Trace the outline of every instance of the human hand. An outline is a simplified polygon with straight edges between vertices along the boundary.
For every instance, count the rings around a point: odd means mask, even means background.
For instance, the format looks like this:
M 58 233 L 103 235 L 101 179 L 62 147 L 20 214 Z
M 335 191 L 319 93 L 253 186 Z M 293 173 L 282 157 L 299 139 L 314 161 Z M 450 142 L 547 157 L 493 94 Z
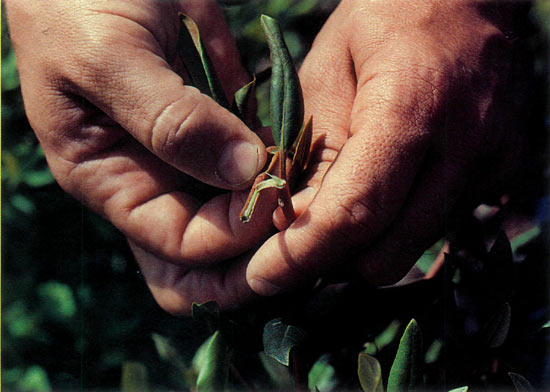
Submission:
M 248 194 L 239 190 L 248 187 L 266 160 L 264 144 L 239 119 L 194 88 L 183 85 L 184 68 L 176 52 L 179 25 L 178 10 L 195 18 L 228 97 L 249 80 L 241 65 L 236 47 L 221 13 L 214 1 L 123 1 L 115 0 L 38 2 L 29 0 L 6 1 L 11 36 L 16 51 L 26 111 L 30 122 L 40 141 L 52 171 L 62 187 L 109 220 L 127 236 L 145 277 L 159 305 L 172 312 L 188 312 L 192 301 L 217 300 L 225 308 L 252 295 L 245 282 L 243 262 L 232 260 L 216 263 L 242 253 L 263 238 L 272 227 L 270 209 L 259 208 L 252 221 L 244 226 L 239 219 L 239 212 Z M 195 197 L 203 182 L 230 191 L 203 203 Z M 275 200 L 264 197 L 266 205 Z
M 519 92 L 510 85 L 511 65 L 511 46 L 499 29 L 479 12 L 477 1 L 393 1 L 371 2 L 344 0 L 331 16 L 317 38 L 300 71 L 306 107 L 306 116 L 313 115 L 313 149 L 308 171 L 301 190 L 292 198 L 299 217 L 289 228 L 284 228 L 279 209 L 274 216 L 275 223 L 281 231 L 264 243 L 251 260 L 247 270 L 247 279 L 253 290 L 262 295 L 272 295 L 315 279 L 335 269 L 346 272 L 350 278 L 359 274 L 368 282 L 375 285 L 391 284 L 403 277 L 424 250 L 440 238 L 449 222 L 451 213 L 471 207 L 503 180 L 517 161 L 521 147 L 521 141 L 511 119 L 517 109 L 511 95 Z

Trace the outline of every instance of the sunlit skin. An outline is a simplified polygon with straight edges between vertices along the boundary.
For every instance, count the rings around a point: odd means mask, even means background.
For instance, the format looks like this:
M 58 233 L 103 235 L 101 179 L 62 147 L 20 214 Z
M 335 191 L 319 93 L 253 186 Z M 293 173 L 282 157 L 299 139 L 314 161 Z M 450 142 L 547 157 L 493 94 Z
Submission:
M 186 76 L 176 50 L 179 25 L 178 10 L 186 13 L 199 23 L 203 39 L 228 96 L 249 81 L 222 13 L 214 1 L 94 1 L 78 2 L 61 0 L 50 3 L 17 0 L 6 2 L 10 31 L 17 56 L 26 111 L 31 124 L 42 145 L 53 173 L 62 187 L 109 220 L 125 234 L 154 296 L 162 307 L 173 312 L 187 311 L 191 301 L 217 300 L 227 308 L 253 295 L 245 282 L 244 263 L 227 260 L 253 247 L 273 229 L 271 214 L 276 205 L 275 192 L 265 191 L 252 220 L 244 226 L 238 217 L 255 176 L 264 166 L 267 156 L 263 142 L 236 117 L 193 88 L 182 86 Z M 245 171 L 243 159 L 247 157 L 253 166 L 246 179 L 232 185 L 222 179 L 216 164 L 225 141 L 243 140 L 251 142 L 254 149 L 241 148 L 223 164 Z M 198 180 L 230 191 L 201 204 L 194 194 Z
M 511 47 L 501 32 L 478 12 L 474 2 L 430 0 L 420 2 L 343 0 L 324 26 L 300 70 L 307 117 L 313 115 L 313 148 L 310 164 L 293 199 L 298 219 L 286 229 L 279 210 L 272 214 L 277 202 L 273 190 L 264 191 L 250 223 L 243 224 L 238 217 L 253 179 L 266 163 L 264 143 L 233 115 L 193 88 L 181 86 L 186 78 L 176 52 L 179 10 L 195 19 L 228 97 L 249 80 L 240 64 L 233 39 L 214 1 L 136 1 L 38 2 L 30 0 L 6 0 L 8 19 L 18 61 L 26 111 L 56 178 L 63 188 L 115 224 L 126 236 L 157 303 L 169 312 L 187 314 L 193 301 L 217 300 L 224 309 L 236 307 L 253 299 L 291 289 L 313 281 L 332 268 L 377 285 L 396 281 L 408 270 L 418 255 L 441 235 L 446 225 L 446 213 L 464 205 L 471 205 L 505 178 L 519 155 L 521 142 L 512 122 L 516 109 L 506 93 L 516 91 L 509 83 Z M 252 143 L 254 148 L 237 148 L 238 159 L 225 159 L 225 167 L 232 167 L 233 185 L 222 179 L 217 166 L 224 142 L 240 139 Z M 229 190 L 225 193 L 201 204 L 196 195 L 199 181 Z M 265 240 L 273 231 L 273 223 L 282 231 Z
M 404 275 L 424 250 L 440 238 L 448 224 L 447 214 L 456 208 L 472 206 L 510 175 L 521 151 L 521 140 L 514 124 L 517 102 L 521 103 L 520 91 L 513 83 L 514 71 L 511 67 L 511 46 L 502 32 L 479 14 L 478 2 L 450 1 L 341 1 L 341 3 L 318 35 L 300 71 L 307 115 L 314 115 L 314 128 L 312 160 L 301 190 L 293 198 L 299 218 L 286 231 L 280 211 L 275 212 L 274 221 L 282 231 L 268 240 L 254 255 L 247 270 L 247 280 L 258 293 L 269 295 L 315 281 L 322 274 L 334 268 L 375 285 L 394 283 Z

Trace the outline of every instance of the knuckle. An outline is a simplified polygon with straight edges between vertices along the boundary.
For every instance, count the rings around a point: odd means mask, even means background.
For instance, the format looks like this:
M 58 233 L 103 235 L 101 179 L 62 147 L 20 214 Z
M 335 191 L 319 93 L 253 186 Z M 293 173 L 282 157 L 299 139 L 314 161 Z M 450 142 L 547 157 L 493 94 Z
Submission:
M 331 229 L 334 236 L 353 246 L 357 246 L 371 238 L 375 231 L 376 226 L 385 219 L 385 214 L 383 209 L 378 206 L 373 205 L 373 201 L 369 200 L 360 190 L 354 190 L 353 188 L 336 193 L 336 201 L 334 210 L 328 215 Z
M 185 157 L 185 151 L 192 142 L 193 136 L 201 133 L 196 130 L 198 123 L 196 119 L 201 106 L 199 101 L 190 97 L 180 98 L 167 104 L 153 120 L 150 130 L 151 140 L 150 142 L 153 150 L 160 153 L 166 157 Z

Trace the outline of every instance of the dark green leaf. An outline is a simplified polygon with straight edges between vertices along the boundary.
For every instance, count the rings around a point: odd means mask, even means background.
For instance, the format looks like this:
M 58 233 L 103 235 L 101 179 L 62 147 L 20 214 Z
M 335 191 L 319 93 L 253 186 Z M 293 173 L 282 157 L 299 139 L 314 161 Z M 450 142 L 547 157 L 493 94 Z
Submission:
M 517 392 L 526 392 L 533 391 L 533 388 L 529 381 L 523 376 L 519 374 L 511 372 L 508 373 L 508 374 L 512 381 Z
M 248 120 L 249 115 L 248 104 L 250 97 L 253 93 L 255 89 L 256 79 L 254 75 L 254 79 L 250 82 L 242 87 L 234 94 L 234 98 L 232 106 L 232 112 L 238 116 L 239 118 L 247 123 L 247 125 L 251 125 Z
M 230 350 L 220 331 L 216 331 L 205 348 L 201 362 L 196 386 L 198 392 L 209 391 L 221 391 L 225 389 L 227 384 L 230 361 Z
M 272 65 L 271 92 L 270 90 L 272 130 L 274 140 L 279 150 L 283 152 L 282 156 L 286 156 L 286 153 L 292 145 L 297 137 L 303 121 L 304 112 L 302 92 L 297 73 L 291 56 L 283 38 L 281 30 L 277 21 L 269 16 L 261 15 L 261 22 L 269 47 L 271 55 Z
M 122 392 L 140 392 L 148 390 L 148 383 L 147 370 L 143 364 L 136 362 L 127 361 L 129 362 L 123 362 L 122 367 L 121 388 Z
M 221 105 L 227 108 L 229 107 L 223 89 L 210 59 L 201 39 L 198 27 L 192 19 L 183 13 L 179 13 L 181 24 L 178 46 L 178 51 L 186 70 L 190 77 L 192 84 L 200 90 L 204 94 L 208 95 L 214 99 Z
M 398 350 L 390 371 L 388 382 L 388 392 L 408 390 L 418 388 L 422 382 L 422 364 L 423 360 L 422 337 L 420 330 L 414 318 L 407 326 L 401 339 Z
M 375 358 L 365 353 L 360 353 L 358 359 L 358 375 L 361 387 L 366 392 L 384 392 L 381 367 L 379 361 Z
M 513 256 L 510 242 L 504 232 L 500 231 L 496 239 L 489 252 L 489 257 L 492 262 L 513 262 Z
M 502 303 L 493 314 L 481 331 L 481 335 L 483 339 L 490 348 L 496 348 L 501 346 L 506 339 L 509 330 L 511 318 L 511 309 L 509 303 Z
M 505 234 L 502 230 L 497 237 L 487 256 L 485 267 L 485 275 L 489 281 L 489 288 L 491 295 L 501 300 L 508 300 L 511 296 L 514 285 L 515 278 L 513 262 L 513 256 L 510 242 Z
M 263 333 L 263 344 L 265 354 L 273 358 L 285 366 L 289 366 L 290 360 L 290 353 L 292 349 L 303 341 L 306 335 L 302 329 L 285 323 L 279 318 L 270 321 L 265 325 Z

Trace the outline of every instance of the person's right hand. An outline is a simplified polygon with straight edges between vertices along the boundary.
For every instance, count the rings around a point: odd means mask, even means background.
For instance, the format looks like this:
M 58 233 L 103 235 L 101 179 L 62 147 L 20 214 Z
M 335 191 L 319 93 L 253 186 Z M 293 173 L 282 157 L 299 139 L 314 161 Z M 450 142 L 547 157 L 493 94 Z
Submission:
M 52 172 L 62 187 L 109 220 L 126 235 L 154 296 L 162 307 L 172 312 L 187 312 L 192 301 L 217 300 L 223 306 L 231 306 L 253 294 L 244 281 L 244 264 L 234 261 L 213 264 L 242 253 L 263 238 L 272 227 L 270 208 L 259 208 L 252 221 L 244 226 L 239 219 L 239 212 L 247 196 L 247 191 L 236 192 L 249 186 L 266 159 L 264 144 L 239 119 L 194 88 L 184 85 L 185 71 L 176 51 L 179 26 L 178 11 L 184 11 L 198 23 L 206 46 L 228 96 L 249 80 L 241 65 L 235 43 L 215 1 L 196 0 L 192 1 L 139 0 L 131 2 L 116 0 L 38 2 L 31 0 L 7 0 L 6 5 L 11 37 L 16 51 L 26 112 L 43 148 Z M 194 195 L 201 183 L 234 191 L 216 197 L 203 204 Z M 264 203 L 274 202 L 264 196 Z

